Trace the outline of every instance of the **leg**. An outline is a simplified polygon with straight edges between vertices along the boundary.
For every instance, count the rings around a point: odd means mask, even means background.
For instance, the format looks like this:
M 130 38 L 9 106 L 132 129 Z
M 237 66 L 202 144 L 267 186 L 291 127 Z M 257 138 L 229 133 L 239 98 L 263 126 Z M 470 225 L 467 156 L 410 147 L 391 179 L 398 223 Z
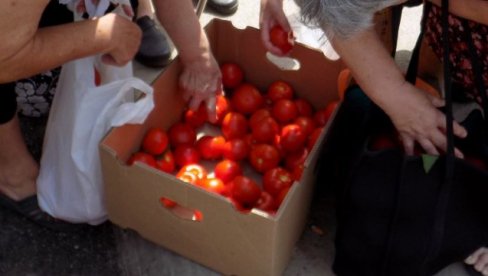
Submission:
M 475 270 L 479 272 L 483 275 L 488 276 L 488 247 L 482 247 L 476 251 L 465 260 L 465 261 L 468 265 L 472 265 Z

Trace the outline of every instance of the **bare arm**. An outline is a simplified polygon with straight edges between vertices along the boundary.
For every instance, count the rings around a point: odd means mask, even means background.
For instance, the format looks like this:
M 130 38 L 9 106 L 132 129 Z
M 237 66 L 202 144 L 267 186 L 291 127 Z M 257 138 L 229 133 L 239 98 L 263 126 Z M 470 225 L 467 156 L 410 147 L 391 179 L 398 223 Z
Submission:
M 458 16 L 475 21 L 484 25 L 488 25 L 488 1 L 480 0 L 464 0 L 460 1 L 458 0 L 456 1 L 450 1 L 450 12 Z M 431 2 L 439 6 L 441 5 L 441 0 L 428 0 Z
M 124 64 L 131 60 L 140 43 L 140 31 L 136 25 L 120 16 L 110 14 L 95 20 L 91 20 L 37 29 L 43 11 L 47 4 L 48 0 L 6 0 L 0 2 L 0 83 L 8 82 L 33 75 L 61 65 L 70 60 L 98 53 L 107 53 L 114 59 L 116 64 Z

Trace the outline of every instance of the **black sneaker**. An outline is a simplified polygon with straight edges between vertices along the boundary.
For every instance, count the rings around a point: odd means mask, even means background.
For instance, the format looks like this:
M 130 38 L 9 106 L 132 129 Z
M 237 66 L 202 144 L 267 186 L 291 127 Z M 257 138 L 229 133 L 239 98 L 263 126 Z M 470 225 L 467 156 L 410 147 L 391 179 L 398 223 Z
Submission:
M 237 10 L 238 6 L 238 0 L 208 0 L 207 2 L 207 6 L 214 10 L 216 12 L 223 15 L 230 15 L 234 14 Z
M 160 68 L 164 67 L 169 64 L 171 56 L 172 49 L 167 37 L 161 29 L 160 30 L 155 21 L 148 16 L 143 16 L 135 21 L 137 25 L 141 28 L 143 34 L 141 44 L 139 49 L 135 57 L 136 60 L 142 64 L 148 67 Z

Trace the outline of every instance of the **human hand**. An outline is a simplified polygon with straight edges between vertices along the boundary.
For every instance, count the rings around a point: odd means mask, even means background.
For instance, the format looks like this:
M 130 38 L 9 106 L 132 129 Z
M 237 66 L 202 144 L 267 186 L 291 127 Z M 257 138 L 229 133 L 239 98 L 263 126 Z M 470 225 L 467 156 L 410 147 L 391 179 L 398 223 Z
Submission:
M 444 101 L 441 99 L 426 93 L 418 89 L 409 83 L 404 83 L 401 89 L 401 93 L 402 97 L 386 105 L 384 109 L 389 116 L 398 131 L 405 150 L 406 154 L 412 155 L 414 151 L 415 142 L 418 142 L 423 149 L 429 154 L 434 155 L 439 155 L 439 150 L 447 152 L 446 120 L 445 115 L 436 108 L 444 106 Z M 467 137 L 467 131 L 455 121 L 453 123 L 453 132 L 455 136 L 462 138 Z M 459 149 L 455 148 L 455 156 L 459 158 L 463 158 L 463 154 Z
M 97 26 L 96 34 L 101 40 L 106 40 L 108 44 L 108 48 L 102 57 L 102 61 L 107 64 L 118 66 L 122 66 L 131 61 L 137 52 L 141 43 L 142 33 L 141 29 L 133 22 L 120 15 L 110 13 L 99 18 L 99 23 Z
M 267 50 L 274 54 L 281 56 L 286 55 L 280 49 L 271 43 L 270 36 L 270 31 L 274 26 L 279 25 L 283 28 L 285 32 L 291 32 L 292 30 L 283 10 L 283 0 L 261 0 L 260 19 L 261 38 L 263 43 Z
M 213 56 L 209 53 L 203 55 L 196 59 L 183 62 L 183 71 L 180 76 L 179 80 L 179 84 L 183 91 L 183 97 L 189 104 L 189 109 L 196 111 L 203 101 L 206 105 L 207 112 L 210 121 L 214 123 L 217 119 L 216 112 L 216 96 L 222 92 L 221 73 L 218 64 Z

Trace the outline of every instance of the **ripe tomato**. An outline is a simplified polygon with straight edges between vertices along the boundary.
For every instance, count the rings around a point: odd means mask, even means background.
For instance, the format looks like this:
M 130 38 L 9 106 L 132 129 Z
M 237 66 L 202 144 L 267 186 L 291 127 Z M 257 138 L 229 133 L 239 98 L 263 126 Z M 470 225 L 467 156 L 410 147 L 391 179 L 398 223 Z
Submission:
M 304 162 L 305 162 L 307 157 L 308 157 L 309 152 L 307 148 L 303 147 L 302 149 L 296 152 L 289 154 L 285 157 L 285 168 L 289 170 L 289 171 L 293 171 L 294 169 L 295 168 L 299 166 L 303 166 Z
M 240 66 L 234 63 L 223 63 L 220 68 L 222 76 L 222 83 L 225 89 L 226 88 L 233 89 L 237 87 L 237 86 L 241 84 L 244 78 L 244 73 Z
M 266 108 L 263 108 L 259 109 L 253 113 L 252 114 L 249 120 L 249 126 L 252 128 L 262 119 L 266 117 L 270 117 L 271 116 L 271 112 L 270 109 Z
M 208 119 L 208 115 L 206 107 L 204 103 L 202 103 L 196 111 L 189 109 L 184 113 L 184 122 L 193 127 L 193 128 L 197 128 L 203 125 Z
M 231 189 L 231 197 L 238 202 L 245 206 L 250 207 L 254 206 L 259 199 L 261 195 L 261 190 L 254 180 L 244 176 L 237 176 L 232 180 Z
M 248 155 L 250 150 L 250 146 L 248 144 L 244 139 L 240 138 L 235 138 L 226 142 L 223 149 L 223 157 L 227 159 L 235 161 L 239 161 L 245 159 Z
M 215 177 L 221 179 L 224 183 L 228 183 L 233 180 L 236 176 L 241 175 L 242 175 L 242 170 L 240 166 L 237 162 L 230 160 L 224 159 L 217 164 L 214 170 Z
M 302 175 L 304 170 L 304 164 L 297 166 L 293 169 L 292 173 L 292 177 L 294 181 L 300 181 Z
M 168 150 L 163 154 L 162 158 L 161 158 L 156 161 L 157 163 L 157 168 L 165 172 L 169 173 L 173 173 L 175 169 L 175 161 L 173 153 L 169 150 Z
M 267 212 L 275 210 L 275 204 L 274 199 L 268 192 L 264 191 L 262 191 L 259 199 L 257 203 L 256 204 L 256 208 Z
M 280 167 L 276 167 L 272 169 L 267 171 L 266 172 L 263 177 L 263 189 L 271 195 L 275 197 L 278 196 L 281 191 L 282 190 L 291 186 L 293 182 L 293 179 L 291 173 L 284 169 Z
M 192 184 L 196 184 L 198 180 L 196 175 L 193 174 L 189 172 L 184 172 L 182 173 L 177 175 L 176 177 L 181 180 L 188 183 Z
M 218 125 L 220 125 L 221 124 L 223 119 L 228 112 L 230 112 L 230 105 L 228 100 L 225 96 L 219 95 L 216 98 L 216 122 L 213 124 Z
M 304 133 L 307 137 L 313 132 L 316 127 L 315 122 L 311 117 L 299 116 L 301 117 L 297 117 L 294 121 L 294 125 L 295 124 L 299 125 Z
M 315 129 L 309 137 L 307 143 L 307 148 L 309 151 L 310 152 L 318 139 L 322 131 L 323 127 L 319 127 Z
M 293 98 L 294 94 L 293 88 L 286 82 L 284 81 L 275 81 L 268 87 L 267 94 L 269 99 L 273 102 L 275 102 L 281 99 L 286 99 L 290 100 Z
M 206 179 L 207 175 L 207 172 L 205 168 L 198 164 L 189 164 L 184 166 L 179 170 L 179 171 L 176 176 L 178 177 L 183 174 L 188 173 L 195 175 L 197 180 L 201 180 Z
M 277 26 L 272 27 L 270 31 L 270 40 L 273 45 L 280 49 L 283 54 L 287 54 L 293 48 L 294 42 L 293 33 L 291 32 L 285 32 L 283 28 L 279 25 L 275 25 Z
M 167 198 L 161 197 L 160 199 L 160 203 L 165 207 L 170 209 L 175 207 L 177 204 L 177 203 Z
M 221 158 L 223 153 L 225 142 L 226 142 L 224 137 L 222 136 L 218 136 L 214 137 L 207 135 L 200 137 L 196 143 L 196 147 L 200 154 L 200 155 L 203 159 L 210 160 L 215 160 Z
M 279 208 L 284 200 L 288 193 L 290 188 L 286 188 L 282 190 L 275 199 L 276 209 L 280 209 Z
M 233 109 L 238 112 L 246 115 L 251 114 L 263 106 L 264 101 L 263 97 L 257 88 L 251 84 L 245 83 L 236 88 L 232 95 L 231 100 L 231 104 Z
M 157 166 L 155 158 L 151 155 L 147 153 L 143 152 L 137 152 L 132 154 L 127 163 L 128 165 L 132 165 L 136 162 L 141 162 L 146 164 L 152 167 L 157 168 Z
M 278 122 L 282 123 L 286 123 L 291 121 L 295 119 L 298 115 L 298 110 L 296 104 L 291 100 L 285 99 L 281 99 L 274 103 L 272 111 L 273 118 L 274 117 Z
M 171 145 L 176 148 L 180 145 L 193 145 L 196 139 L 196 134 L 194 129 L 189 125 L 185 123 L 177 122 L 170 127 L 169 132 L 168 132 Z
M 258 144 L 252 149 L 249 155 L 249 161 L 252 167 L 258 172 L 263 173 L 271 169 L 276 167 L 279 163 L 281 159 L 278 150 L 274 146 L 266 144 Z
M 148 130 L 145 135 L 142 142 L 142 149 L 146 152 L 153 155 L 158 155 L 163 153 L 166 149 L 168 145 L 168 136 L 166 132 L 162 129 L 157 127 L 155 127 Z
M 252 128 L 251 126 L 252 135 L 255 140 L 259 143 L 272 143 L 275 136 L 279 134 L 280 128 L 279 124 L 271 117 L 266 117 L 261 119 L 257 124 L 256 122 Z
M 248 133 L 244 138 L 244 139 L 248 145 L 251 150 L 257 143 L 257 142 L 252 135 L 252 133 Z
M 217 178 L 204 178 L 206 179 L 199 180 L 196 184 L 207 190 L 218 194 L 222 194 L 225 192 L 226 188 L 222 180 L 221 180 Z
M 333 101 L 329 103 L 325 108 L 318 111 L 314 114 L 314 119 L 318 127 L 319 126 L 325 126 L 327 123 L 329 119 L 339 103 L 338 101 Z
M 296 152 L 302 149 L 305 145 L 307 138 L 306 134 L 302 131 L 301 127 L 295 124 L 290 124 L 283 127 L 281 132 L 281 136 L 280 143 L 284 151 L 289 153 Z
M 241 113 L 233 112 L 229 112 L 224 118 L 222 122 L 221 130 L 224 137 L 228 140 L 235 138 L 239 138 L 243 137 L 247 134 L 248 128 L 248 123 L 246 118 Z
M 185 144 L 177 146 L 174 152 L 175 162 L 178 166 L 182 167 L 189 164 L 194 164 L 198 163 L 200 159 L 200 155 L 196 148 L 190 145 L 186 145 Z
M 302 98 L 297 98 L 299 99 L 294 100 L 294 102 L 297 107 L 299 116 L 312 117 L 314 110 L 313 106 L 306 100 Z

